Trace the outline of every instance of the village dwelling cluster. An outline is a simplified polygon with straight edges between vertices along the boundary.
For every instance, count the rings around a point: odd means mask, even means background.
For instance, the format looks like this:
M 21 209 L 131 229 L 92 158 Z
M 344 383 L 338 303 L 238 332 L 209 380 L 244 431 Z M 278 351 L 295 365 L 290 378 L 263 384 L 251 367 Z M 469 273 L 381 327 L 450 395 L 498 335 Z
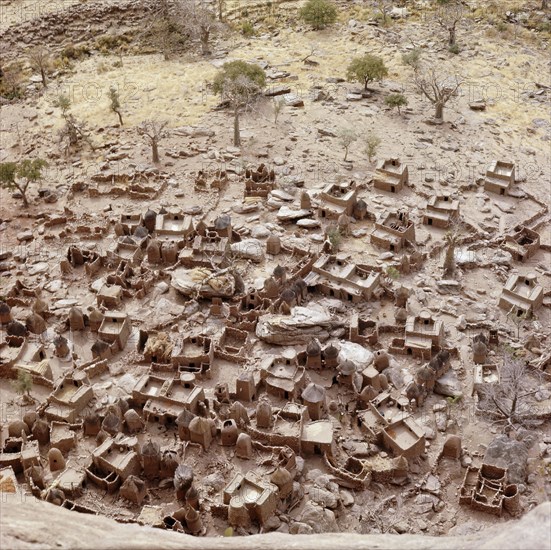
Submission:
M 431 442 L 422 418 L 427 412 L 446 416 L 446 407 L 425 408 L 433 393 L 454 399 L 499 382 L 498 345 L 502 335 L 489 324 L 473 324 L 469 362 L 463 365 L 458 348 L 448 342 L 444 321 L 430 309 L 411 309 L 412 289 L 399 283 L 382 265 L 355 263 L 336 246 L 327 227 L 318 251 L 300 249 L 273 232 L 263 241 L 241 235 L 227 213 L 207 222 L 194 211 L 145 210 L 123 213 L 113 226 L 114 236 L 105 250 L 70 240 L 60 266 L 64 279 L 85 278 L 96 296 L 93 304 L 67 300 L 53 308 L 40 291 L 18 280 L 4 295 L 0 305 L 0 375 L 8 380 L 24 374 L 49 394 L 21 418 L 4 427 L 8 433 L 0 452 L 0 473 L 15 493 L 23 479 L 35 496 L 76 511 L 99 514 L 86 496 L 96 490 L 123 499 L 134 515 L 126 520 L 201 535 L 215 516 L 237 530 L 267 526 L 275 514 L 292 510 L 305 496 L 302 482 L 305 465 L 311 461 L 328 472 L 333 483 L 346 490 L 362 490 L 376 484 L 404 485 L 417 472 Z M 404 274 L 420 269 L 429 256 L 416 245 L 416 225 L 407 209 L 397 208 L 379 215 L 361 196 L 356 182 L 327 184 L 317 195 L 303 192 L 295 208 L 277 187 L 273 170 L 261 165 L 242 174 L 244 204 L 273 201 L 280 223 L 313 229 L 326 221 L 344 236 L 352 230 L 352 222 L 373 221 L 370 244 L 398 256 L 394 271 Z M 540 234 L 525 224 L 508 234 L 503 244 L 519 264 L 519 272 L 509 275 L 496 305 L 518 317 L 531 315 L 544 305 L 545 292 L 534 273 L 520 274 L 522 263 L 539 251 Z M 509 482 L 507 469 L 484 462 L 467 467 L 458 503 L 493 514 L 520 512 L 518 485 Z M 420 218 L 425 226 L 446 229 L 461 220 L 459 201 L 451 194 L 429 197 Z M 409 186 L 408 169 L 397 158 L 380 162 L 372 186 L 397 197 Z M 213 490 L 204 484 L 204 472 L 195 472 L 188 457 L 231 455 L 239 467 L 226 469 L 223 486 Z M 514 166 L 498 160 L 488 169 L 483 188 L 490 193 L 509 194 L 514 183 Z M 458 462 L 465 453 L 459 436 L 447 432 L 446 418 L 438 429 L 445 437 L 438 459 Z M 87 233 L 88 237 L 107 242 L 113 235 L 100 225 L 78 230 L 79 222 L 68 218 L 55 223 L 66 227 L 64 237 Z M 227 186 L 228 174 L 200 172 L 195 179 L 196 192 Z M 259 273 L 268 259 L 276 266 L 251 282 L 237 266 L 240 260 Z M 391 315 L 378 318 L 359 311 L 360 304 L 383 303 Z M 122 359 L 127 365 L 113 393 L 110 367 Z M 410 377 L 398 383 L 396 361 L 408 361 Z M 149 298 L 150 314 L 135 319 L 136 306 Z M 178 322 L 200 314 L 201 321 L 181 332 Z M 183 304 L 171 318 L 171 301 L 162 296 L 170 292 Z M 473 388 L 461 388 L 465 368 L 473 370 Z M 160 504 L 154 495 L 159 488 L 165 490 L 166 502 Z

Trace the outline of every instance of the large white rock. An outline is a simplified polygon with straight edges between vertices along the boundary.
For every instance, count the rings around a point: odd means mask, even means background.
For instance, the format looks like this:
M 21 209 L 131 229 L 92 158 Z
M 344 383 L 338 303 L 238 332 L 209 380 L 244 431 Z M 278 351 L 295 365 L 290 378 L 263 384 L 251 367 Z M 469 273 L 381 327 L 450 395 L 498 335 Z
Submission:
M 358 371 L 361 371 L 372 363 L 374 358 L 373 353 L 359 344 L 351 342 L 346 341 L 339 343 L 340 350 L 338 358 L 339 363 L 349 360 L 353 362 L 356 366 Z
M 231 244 L 231 249 L 232 253 L 241 258 L 251 260 L 255 262 L 262 262 L 265 258 L 264 250 L 265 246 L 257 239 L 252 238 Z
M 461 386 L 461 382 L 457 378 L 453 371 L 448 371 L 445 375 L 438 379 L 435 384 L 434 391 L 437 394 L 449 397 L 458 397 L 463 395 Z
M 117 550 L 128 548 L 130 540 L 133 549 L 148 550 L 154 547 L 162 547 L 166 549 L 213 550 L 226 548 L 230 545 L 221 537 L 200 537 L 134 524 L 117 523 L 112 518 L 89 514 L 82 514 L 36 499 L 28 494 L 23 500 L 20 494 L 10 494 L 3 492 L 4 502 L 0 516 L 0 547 L 14 549 L 39 549 L 51 547 L 51 541 L 56 541 L 57 547 L 77 549 L 107 547 Z M 465 522 L 449 530 L 450 534 L 437 537 L 416 534 L 412 535 L 339 533 L 330 533 L 339 530 L 333 512 L 307 502 L 300 516 L 304 524 L 317 526 L 315 531 L 323 534 L 297 536 L 283 533 L 271 533 L 241 537 L 239 548 L 243 550 L 273 550 L 300 546 L 303 550 L 357 550 L 371 548 L 384 548 L 390 550 L 403 550 L 415 548 L 430 550 L 449 550 L 461 548 L 515 548 L 519 550 L 531 550 L 535 548 L 549 548 L 549 534 L 551 530 L 551 503 L 547 500 L 517 519 L 504 521 L 492 526 L 460 534 Z
M 277 214 L 277 219 L 281 221 L 292 221 L 311 216 L 312 215 L 312 211 L 308 209 L 293 209 L 287 206 L 281 206 L 281 207 Z
M 178 291 L 185 295 L 194 297 L 198 294 L 206 298 L 211 297 L 228 297 L 233 295 L 235 291 L 235 279 L 230 273 L 226 273 L 213 277 L 213 272 L 205 268 L 199 268 L 191 269 L 179 268 L 172 273 L 171 285 Z
M 267 314 L 259 317 L 256 329 L 256 336 L 266 342 L 278 345 L 290 345 L 307 344 L 314 337 L 322 341 L 329 339 L 331 330 L 343 325 L 342 321 L 332 315 L 327 309 L 316 304 L 306 307 L 297 307 L 293 308 L 290 315 Z

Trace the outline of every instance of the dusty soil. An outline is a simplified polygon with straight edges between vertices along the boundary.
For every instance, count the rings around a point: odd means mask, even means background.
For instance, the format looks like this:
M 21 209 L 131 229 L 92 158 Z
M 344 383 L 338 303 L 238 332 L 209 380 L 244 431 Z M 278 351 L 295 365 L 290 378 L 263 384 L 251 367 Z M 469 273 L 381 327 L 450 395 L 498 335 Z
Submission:
M 0 106 L 0 162 L 39 157 L 49 161 L 42 182 L 29 186 L 29 208 L 10 190 L 0 189 L 0 250 L 10 267 L 0 273 L 0 296 L 7 296 L 17 280 L 40 291 L 50 308 L 47 332 L 31 338 L 44 342 L 56 381 L 74 370 L 74 365 L 53 359 L 53 337 L 60 331 L 72 343 L 77 365 L 92 361 L 91 347 L 96 335 L 71 333 L 61 327 L 72 304 L 85 309 L 96 304 L 97 280 L 111 272 L 106 268 L 88 278 L 83 267 L 62 274 L 60 263 L 72 243 L 103 253 L 117 240 L 113 228 L 123 214 L 144 214 L 146 210 L 202 208 L 198 218 L 211 224 L 220 214 L 231 213 L 233 228 L 245 238 L 260 225 L 281 236 L 283 242 L 319 251 L 323 242 L 323 227 L 311 230 L 278 223 L 275 209 L 263 202 L 255 212 L 240 213 L 244 184 L 239 175 L 244 167 L 264 162 L 275 170 L 277 186 L 301 202 L 293 178 L 304 179 L 304 190 L 319 191 L 329 182 L 355 180 L 370 212 L 406 208 L 417 229 L 414 249 L 426 255 L 421 267 L 387 282 L 392 289 L 402 285 L 413 290 L 406 309 L 413 315 L 424 309 L 444 322 L 447 346 L 458 350 L 451 367 L 459 380 L 464 398 L 452 404 L 436 393 L 411 414 L 427 430 L 427 453 L 410 461 L 409 481 L 403 486 L 374 483 L 363 491 L 332 490 L 340 502 L 334 511 L 339 530 L 360 532 L 465 533 L 510 517 L 497 518 L 459 505 L 459 490 L 467 464 L 480 465 L 486 448 L 505 426 L 478 413 L 473 381 L 472 337 L 483 328 L 498 328 L 502 345 L 493 352 L 498 362 L 505 346 L 522 361 L 532 362 L 550 351 L 551 234 L 548 208 L 551 197 L 549 35 L 509 23 L 499 32 L 483 9 L 466 16 L 458 28 L 459 54 L 453 55 L 428 8 L 412 7 L 409 16 L 378 27 L 362 3 L 340 2 L 337 25 L 315 33 L 296 21 L 297 1 L 249 13 L 257 34 L 247 39 L 236 30 L 243 10 L 233 1 L 227 13 L 233 27 L 214 39 L 212 56 L 203 57 L 194 49 L 165 61 L 161 54 L 138 51 L 120 56 L 93 53 L 52 77 L 44 90 L 30 71 L 25 77 L 26 97 Z M 209 315 L 209 304 L 202 299 L 191 315 L 181 315 L 190 303 L 172 287 L 163 295 L 156 285 L 144 297 L 124 299 L 122 308 L 131 318 L 133 332 L 124 350 L 109 360 L 109 371 L 90 381 L 96 394 L 92 406 L 101 412 L 118 397 L 126 397 L 137 379 L 151 369 L 137 349 L 138 330 L 166 324 L 173 335 L 202 331 L 217 338 L 224 322 Z M 201 485 L 202 478 L 219 473 L 227 483 L 235 472 L 254 470 L 266 475 L 274 469 L 271 450 L 255 450 L 254 460 L 241 460 L 215 439 L 208 453 L 189 445 L 184 452 L 176 430 L 152 422 L 137 436 L 141 445 L 151 438 L 180 452 L 180 460 L 193 467 L 201 500 L 201 515 L 208 534 L 222 534 L 229 524 L 211 511 L 222 502 L 220 491 Z M 242 147 L 232 147 L 232 118 L 228 110 L 214 110 L 219 103 L 209 84 L 224 62 L 240 59 L 260 64 L 270 73 L 285 72 L 290 76 L 268 80 L 268 86 L 288 85 L 304 102 L 303 108 L 284 107 L 275 124 L 272 101 L 264 98 L 241 118 Z M 550 425 L 543 419 L 551 410 L 549 373 L 526 372 L 530 383 L 545 391 L 543 400 L 529 402 L 539 418 L 531 428 L 538 442 L 531 447 L 521 498 L 524 511 L 549 498 Z M 421 224 L 427 197 L 449 192 L 460 201 L 462 245 L 456 255 L 477 255 L 474 261 L 455 270 L 459 291 L 441 287 L 445 230 Z M 142 121 L 153 118 L 168 122 L 169 136 L 160 142 L 160 176 L 144 182 L 162 190 L 144 200 L 108 194 L 110 183 L 94 183 L 92 176 L 100 172 L 133 174 L 137 167 L 151 167 L 150 148 L 135 130 Z M 460 74 L 465 80 L 457 95 L 446 105 L 443 125 L 430 124 L 434 108 L 414 89 L 413 72 L 400 58 L 414 47 L 422 49 L 422 63 L 440 68 L 443 76 Z M 356 393 L 333 382 L 333 372 L 308 373 L 310 380 L 326 387 L 328 401 L 342 403 L 341 414 L 330 415 L 338 441 L 338 463 L 346 460 L 345 442 L 366 440 L 355 418 Z M 545 295 L 543 306 L 518 328 L 497 304 L 508 276 L 535 273 Z M 385 254 L 369 241 L 375 223 L 367 218 L 351 224 L 356 236 L 343 237 L 340 248 L 350 262 L 387 268 L 400 266 L 400 254 Z M 346 99 L 362 85 L 331 80 L 344 79 L 350 58 L 367 52 L 383 57 L 390 73 L 382 82 L 370 84 L 371 95 L 359 102 Z M 245 365 L 215 360 L 211 379 L 201 381 L 207 398 L 214 398 L 215 385 L 225 381 L 231 389 L 242 370 L 255 370 L 266 353 L 279 355 L 283 348 L 264 344 L 251 333 L 252 347 Z M 56 141 L 64 120 L 53 102 L 63 92 L 71 98 L 71 112 L 89 127 L 92 145 L 64 155 Z M 327 469 L 321 457 L 307 457 L 300 482 L 306 494 L 290 509 L 281 509 L 272 528 L 288 532 L 316 491 L 316 481 Z M 522 223 L 539 232 L 541 248 L 527 262 L 496 261 L 505 235 Z M 77 502 L 119 520 L 135 521 L 142 508 L 90 485 Z M 398 196 L 375 189 L 370 183 L 378 159 L 400 158 L 409 168 L 409 184 Z M 494 159 L 516 164 L 516 195 L 504 197 L 485 192 L 481 180 Z M 33 384 L 34 405 L 22 405 L 8 378 L 0 380 L 3 427 L 46 400 L 51 389 Z M 394 303 L 388 298 L 338 306 L 344 319 L 356 312 L 386 326 L 394 323 Z M 258 264 L 237 262 L 248 290 L 280 264 L 292 269 L 298 259 L 282 254 Z M 172 486 L 149 481 L 147 505 L 160 507 L 163 518 L 178 508 Z M 462 466 L 434 465 L 447 435 L 460 434 L 464 451 Z M 196 173 L 227 169 L 231 179 L 224 191 L 193 189 Z M 88 467 L 96 440 L 83 437 L 66 458 L 76 468 Z M 434 508 L 424 512 L 415 497 L 426 493 L 421 484 L 430 471 L 439 479 Z M 3 2 L 2 29 L 11 30 L 21 24 L 24 2 Z M 425 361 L 395 354 L 391 365 L 410 378 Z M 107 102 L 109 86 L 119 89 L 125 126 L 120 127 Z M 347 163 L 337 135 L 345 126 L 354 128 L 360 137 L 350 148 Z M 398 91 L 407 96 L 408 106 L 399 114 L 385 106 L 384 97 Z M 363 140 L 370 132 L 382 138 L 374 162 L 368 161 Z M 70 230 L 78 225 L 108 228 L 100 240 Z M 449 417 L 443 432 L 436 428 L 433 406 L 444 404 Z M 46 188 L 57 195 L 57 202 L 46 203 L 37 190 Z M 30 307 L 12 307 L 13 318 L 25 320 Z M 44 220 L 66 214 L 68 223 L 49 227 Z M 171 268 L 152 267 L 158 280 L 169 279 Z M 485 99 L 485 111 L 470 110 L 469 102 Z M 388 349 L 392 335 L 384 334 L 375 348 Z M 336 306 L 312 291 L 307 300 Z M 58 2 L 60 13 L 77 2 Z M 30 231 L 30 241 L 19 242 L 22 233 Z M 313 101 L 320 89 L 328 99 Z M 283 406 L 285 401 L 272 398 L 272 406 Z M 309 53 L 316 66 L 302 62 Z M 208 130 L 193 136 L 190 127 Z M 47 446 L 40 451 L 46 466 Z M 505 6 L 495 16 L 504 19 Z M 534 337 L 537 344 L 524 347 Z

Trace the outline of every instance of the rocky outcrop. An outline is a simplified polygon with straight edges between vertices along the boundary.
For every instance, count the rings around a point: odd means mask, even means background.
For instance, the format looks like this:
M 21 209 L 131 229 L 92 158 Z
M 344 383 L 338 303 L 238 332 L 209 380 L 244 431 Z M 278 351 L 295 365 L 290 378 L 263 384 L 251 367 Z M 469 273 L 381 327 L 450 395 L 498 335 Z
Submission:
M 290 315 L 283 315 L 267 314 L 259 317 L 256 332 L 257 337 L 266 342 L 277 345 L 293 345 L 308 344 L 314 337 L 323 342 L 330 338 L 332 330 L 343 324 L 326 309 L 318 305 L 312 305 L 307 307 L 297 307 L 293 308 Z
M 105 517 L 77 513 L 29 497 L 15 501 L 2 500 L 0 507 L 0 548 L 19 549 L 60 548 L 83 549 L 87 548 L 138 549 L 163 548 L 167 549 L 212 550 L 236 547 L 245 550 L 261 550 L 291 548 L 300 548 L 304 550 L 345 550 L 380 549 L 413 550 L 434 549 L 443 550 L 476 548 L 480 550 L 499 549 L 534 550 L 551 548 L 551 503 L 547 502 L 540 505 L 519 520 L 503 523 L 471 535 L 452 537 L 428 537 L 417 535 L 365 535 L 340 533 L 309 535 L 292 535 L 273 533 L 239 538 L 238 544 L 226 538 L 202 538 L 131 524 L 120 524 Z

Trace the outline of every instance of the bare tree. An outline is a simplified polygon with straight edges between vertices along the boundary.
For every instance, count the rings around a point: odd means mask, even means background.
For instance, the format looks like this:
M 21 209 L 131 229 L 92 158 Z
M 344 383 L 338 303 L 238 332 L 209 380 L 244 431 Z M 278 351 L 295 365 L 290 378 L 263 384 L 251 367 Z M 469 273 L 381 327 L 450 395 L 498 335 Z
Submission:
M 186 28 L 189 35 L 193 38 L 198 39 L 201 45 L 202 55 L 208 55 L 211 53 L 209 47 L 211 37 L 213 33 L 222 29 L 223 25 L 215 19 L 213 12 L 206 8 L 201 0 L 188 0 L 187 3 L 181 5 L 180 12 L 180 18 L 182 26 Z
M 221 23 L 224 19 L 224 11 L 226 7 L 226 0 L 216 0 L 216 3 L 218 15 L 218 19 Z
M 154 120 L 145 120 L 137 129 L 139 135 L 144 136 L 151 146 L 152 150 L 152 163 L 160 163 L 158 148 L 159 141 L 164 138 L 168 137 L 168 132 L 164 130 L 168 122 L 162 122 Z
M 319 48 L 317 44 L 313 44 L 315 45 L 310 45 L 310 52 L 304 57 L 303 57 L 300 61 L 306 64 L 318 64 L 318 63 L 309 59 L 311 57 L 318 54 L 318 50 Z
M 503 365 L 499 371 L 499 382 L 492 384 L 486 384 L 481 388 L 482 408 L 493 413 L 499 418 L 512 426 L 516 423 L 521 423 L 528 419 L 531 408 L 528 398 L 539 390 L 539 382 L 537 372 L 529 371 L 525 363 L 513 357 L 509 353 L 505 353 L 503 359 Z
M 388 15 L 391 10 L 393 6 L 393 0 L 374 0 L 373 3 L 374 7 L 381 13 L 382 20 L 383 25 L 386 25 L 388 21 Z
M 61 144 L 65 144 L 64 149 L 66 154 L 70 153 L 71 148 L 79 146 L 82 141 L 88 143 L 93 150 L 94 148 L 85 124 L 87 123 L 78 121 L 69 111 L 71 103 L 69 98 L 62 94 L 54 101 L 53 105 L 61 109 L 62 115 L 65 121 L 65 125 L 59 130 L 58 135 Z
M 448 0 L 439 3 L 436 13 L 436 20 L 439 26 L 448 32 L 448 45 L 450 48 L 456 46 L 456 30 L 457 26 L 464 16 L 464 9 L 462 3 L 458 0 Z
M 165 60 L 168 60 L 173 53 L 182 48 L 191 40 L 190 28 L 182 14 L 187 11 L 187 1 L 184 5 L 183 0 L 176 0 L 172 2 L 168 0 L 160 0 L 151 14 L 149 18 L 149 25 L 146 32 L 153 40 L 156 46 L 161 52 Z
M 43 87 L 46 88 L 47 86 L 47 73 L 50 68 L 51 64 L 51 57 L 49 51 L 43 46 L 38 46 L 28 51 L 28 58 L 32 68 L 40 73 L 41 78 Z
M 414 73 L 414 84 L 418 91 L 424 95 L 435 107 L 435 119 L 439 121 L 443 121 L 444 108 L 447 103 L 456 93 L 463 82 L 463 78 L 457 75 L 452 77 L 442 78 L 440 71 L 433 67 L 426 69 L 416 69 Z

